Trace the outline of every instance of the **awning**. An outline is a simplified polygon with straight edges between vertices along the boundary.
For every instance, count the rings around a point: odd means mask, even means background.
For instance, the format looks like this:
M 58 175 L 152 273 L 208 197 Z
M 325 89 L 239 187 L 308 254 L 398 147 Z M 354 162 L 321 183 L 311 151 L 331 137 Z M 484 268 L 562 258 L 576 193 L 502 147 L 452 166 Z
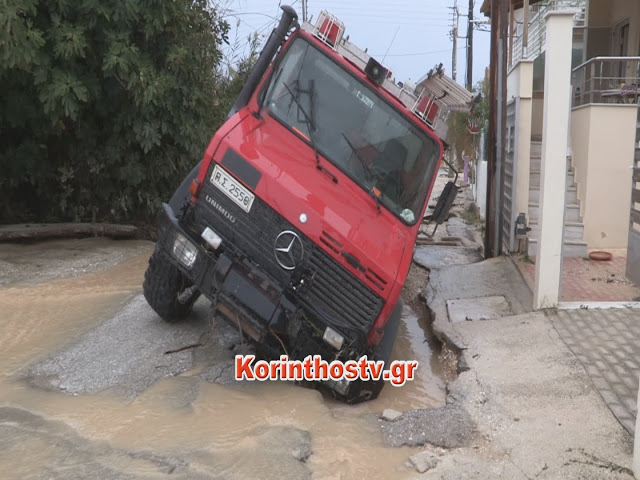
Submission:
M 428 73 L 419 81 L 416 91 L 418 95 L 423 88 L 437 101 L 445 107 L 452 111 L 469 112 L 473 103 L 474 98 L 474 94 L 464 88 L 451 78 L 444 74 L 443 70 L 433 69 Z
M 491 0 L 484 0 L 480 10 L 485 16 L 490 17 L 491 4 Z M 523 0 L 511 0 L 512 9 L 517 10 L 523 8 L 524 3 Z M 531 5 L 541 2 L 543 0 L 530 0 L 529 3 Z M 494 0 L 499 2 L 503 0 Z

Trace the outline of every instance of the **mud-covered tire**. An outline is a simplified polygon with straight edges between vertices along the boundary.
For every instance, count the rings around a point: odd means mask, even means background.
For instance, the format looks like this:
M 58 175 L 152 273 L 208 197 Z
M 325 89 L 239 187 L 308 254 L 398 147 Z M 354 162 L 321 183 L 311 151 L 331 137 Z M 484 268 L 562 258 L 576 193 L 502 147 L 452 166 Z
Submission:
M 196 292 L 185 304 L 178 302 L 178 296 L 193 284 L 173 265 L 169 262 L 164 253 L 156 249 L 150 258 L 143 282 L 143 293 L 148 303 L 163 320 L 173 323 L 182 320 L 189 315 L 195 302 L 200 294 Z
M 383 338 L 380 344 L 376 350 L 372 360 L 377 361 L 384 361 L 384 369 L 388 369 L 391 356 L 402 314 L 403 306 L 402 300 L 398 302 L 392 313 L 390 318 L 385 326 Z M 355 404 L 376 399 L 380 394 L 386 382 L 382 379 L 377 381 L 371 381 L 365 382 L 361 380 L 356 380 L 348 392 L 346 397 L 342 398 L 347 404 Z

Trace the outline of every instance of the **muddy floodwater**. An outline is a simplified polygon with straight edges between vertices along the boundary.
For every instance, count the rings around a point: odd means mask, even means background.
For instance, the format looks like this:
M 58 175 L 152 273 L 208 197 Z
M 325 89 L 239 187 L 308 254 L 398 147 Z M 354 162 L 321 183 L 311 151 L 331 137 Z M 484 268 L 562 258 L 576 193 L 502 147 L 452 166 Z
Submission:
M 199 302 L 188 324 L 165 325 L 145 303 L 140 290 L 152 244 L 141 241 L 113 241 L 102 239 L 81 239 L 22 245 L 0 245 L 0 477 L 17 479 L 84 478 L 164 478 L 269 479 L 306 479 L 412 478 L 417 474 L 405 463 L 416 449 L 386 447 L 380 434 L 379 415 L 386 407 L 402 411 L 444 405 L 444 386 L 425 333 L 425 323 L 406 307 L 393 354 L 396 359 L 419 360 L 416 380 L 398 389 L 387 385 L 379 399 L 356 406 L 346 406 L 314 391 L 287 383 L 213 383 L 221 369 L 215 361 L 228 361 L 229 347 L 219 340 L 205 300 Z M 164 352 L 197 343 L 204 345 L 172 355 Z

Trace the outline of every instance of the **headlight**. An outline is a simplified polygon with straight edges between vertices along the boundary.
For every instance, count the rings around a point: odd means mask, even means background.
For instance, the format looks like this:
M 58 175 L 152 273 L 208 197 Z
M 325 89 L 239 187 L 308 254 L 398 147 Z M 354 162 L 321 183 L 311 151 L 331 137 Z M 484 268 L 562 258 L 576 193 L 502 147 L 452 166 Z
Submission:
M 178 233 L 176 235 L 172 251 L 175 258 L 179 261 L 187 268 L 191 268 L 194 264 L 197 258 L 198 251 L 196 246 L 192 243 L 182 234 Z

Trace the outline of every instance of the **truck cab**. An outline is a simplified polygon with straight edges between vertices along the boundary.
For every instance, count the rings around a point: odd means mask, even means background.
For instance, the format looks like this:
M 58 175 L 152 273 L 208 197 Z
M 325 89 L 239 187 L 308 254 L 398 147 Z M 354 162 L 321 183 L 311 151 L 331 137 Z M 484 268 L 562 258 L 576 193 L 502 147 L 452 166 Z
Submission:
M 213 136 L 200 163 L 185 180 L 169 203 L 163 204 L 158 219 L 158 240 L 145 275 L 144 294 L 150 306 L 167 322 L 186 318 L 199 294 L 208 298 L 219 315 L 235 325 L 254 343 L 259 357 L 275 360 L 286 354 L 293 361 L 320 354 L 324 360 L 357 360 L 365 355 L 373 359 L 388 360 L 400 315 L 400 295 L 411 264 L 413 248 L 443 155 L 443 143 L 425 121 L 384 86 L 389 70 L 371 58 L 363 68 L 336 47 L 342 37 L 331 17 L 321 18 L 314 29 L 299 28 L 294 10 L 284 6 L 282 17 L 225 124 Z M 377 397 L 383 382 L 324 382 L 320 386 L 351 404 Z

